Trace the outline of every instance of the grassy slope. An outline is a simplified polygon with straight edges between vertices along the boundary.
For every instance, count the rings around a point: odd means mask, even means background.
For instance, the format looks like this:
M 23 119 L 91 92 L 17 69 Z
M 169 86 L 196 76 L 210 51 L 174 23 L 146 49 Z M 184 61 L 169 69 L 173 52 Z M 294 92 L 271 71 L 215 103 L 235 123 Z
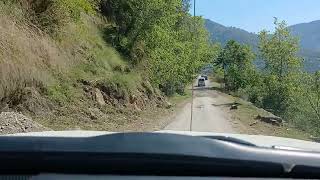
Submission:
M 0 0 L 0 106 L 0 111 L 18 111 L 30 116 L 35 120 L 46 126 L 56 130 L 71 129 L 110 130 L 142 130 L 148 128 L 142 124 L 146 120 L 140 117 L 145 111 L 160 111 L 162 108 L 157 108 L 164 100 L 160 93 L 150 85 L 147 80 L 143 78 L 137 70 L 131 69 L 124 59 L 104 41 L 101 29 L 108 23 L 97 15 L 90 16 L 83 14 L 80 21 L 70 23 L 62 28 L 58 36 L 54 38 L 43 32 L 29 22 L 21 8 L 14 5 L 7 6 Z M 100 105 L 96 102 L 94 91 L 97 87 L 103 94 L 107 105 Z M 150 126 L 153 119 L 146 123 Z

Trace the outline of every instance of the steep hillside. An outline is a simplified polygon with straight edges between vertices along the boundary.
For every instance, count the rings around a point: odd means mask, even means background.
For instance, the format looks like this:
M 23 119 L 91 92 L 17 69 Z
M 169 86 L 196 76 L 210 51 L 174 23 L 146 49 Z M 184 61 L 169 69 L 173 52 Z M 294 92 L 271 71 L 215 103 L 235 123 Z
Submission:
M 179 0 L 159 0 L 155 1 L 143 0 L 139 1 L 133 0 L 120 1 L 112 0 L 0 0 L 0 112 L 14 111 L 23 114 L 44 126 L 53 130 L 68 129 L 74 129 L 123 131 L 150 129 L 158 123 L 154 119 L 157 115 L 169 111 L 171 104 L 166 100 L 167 96 L 184 95 L 186 87 L 194 78 L 193 72 L 199 71 L 202 66 L 210 61 L 217 51 L 213 51 L 204 24 L 204 20 L 200 17 L 195 19 L 188 12 L 188 2 Z M 196 22 L 198 27 L 196 31 L 189 32 Z M 197 39 L 191 38 L 193 33 L 197 33 Z M 6 123 L 5 119 L 0 119 L 0 122 Z M 143 114 L 149 117 L 144 119 Z
M 21 1 L 14 2 L 0 1 L 0 112 L 17 111 L 26 115 L 43 125 L 54 130 L 69 129 L 92 129 L 109 130 L 124 129 L 139 120 L 137 116 L 140 112 L 149 108 L 161 107 L 165 101 L 158 89 L 152 87 L 148 79 L 144 78 L 139 71 L 131 67 L 116 50 L 106 43 L 103 36 L 103 29 L 110 23 L 94 12 L 94 4 L 90 4 L 85 0 L 79 0 L 73 4 L 69 3 L 63 4 L 46 3 L 47 7 L 35 2 L 50 2 L 48 1 Z
M 306 70 L 309 72 L 313 72 L 319 70 L 320 70 L 320 31 L 319 33 L 320 25 L 320 21 L 314 21 L 314 22 L 298 24 L 289 27 L 292 34 L 296 36 L 300 39 L 300 43 L 301 49 L 299 54 L 305 59 L 304 65 Z M 237 28 L 233 27 L 227 27 L 217 23 L 210 20 L 206 20 L 206 26 L 211 36 L 212 41 L 222 43 L 220 44 L 225 45 L 228 40 L 235 40 L 242 44 L 247 44 L 251 46 L 256 53 L 258 50 L 257 46 L 258 44 L 258 35 L 253 33 L 248 32 L 242 29 Z

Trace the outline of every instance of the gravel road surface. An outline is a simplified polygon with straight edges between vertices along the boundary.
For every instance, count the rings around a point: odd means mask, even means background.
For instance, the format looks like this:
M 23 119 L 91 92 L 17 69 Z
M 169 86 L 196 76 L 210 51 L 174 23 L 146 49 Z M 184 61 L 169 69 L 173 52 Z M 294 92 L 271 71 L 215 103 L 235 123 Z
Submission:
M 194 85 L 193 113 L 192 125 L 191 122 L 191 102 L 187 103 L 181 110 L 177 112 L 173 119 L 174 119 L 170 124 L 165 127 L 165 130 L 185 131 L 189 131 L 191 126 L 191 131 L 206 132 L 229 133 L 236 133 L 236 130 L 233 128 L 232 123 L 231 115 L 226 111 L 226 107 L 231 103 L 230 100 L 225 97 L 220 93 L 214 90 L 212 90 L 210 81 L 208 80 L 205 87 L 197 87 Z

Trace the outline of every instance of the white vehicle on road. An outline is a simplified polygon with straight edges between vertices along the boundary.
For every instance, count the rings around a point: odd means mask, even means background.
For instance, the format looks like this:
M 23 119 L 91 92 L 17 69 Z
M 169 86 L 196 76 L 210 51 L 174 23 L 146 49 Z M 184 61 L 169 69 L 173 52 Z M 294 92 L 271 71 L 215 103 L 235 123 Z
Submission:
M 198 87 L 201 87 L 206 85 L 205 82 L 205 78 L 204 77 L 200 77 L 199 79 L 198 77 Z

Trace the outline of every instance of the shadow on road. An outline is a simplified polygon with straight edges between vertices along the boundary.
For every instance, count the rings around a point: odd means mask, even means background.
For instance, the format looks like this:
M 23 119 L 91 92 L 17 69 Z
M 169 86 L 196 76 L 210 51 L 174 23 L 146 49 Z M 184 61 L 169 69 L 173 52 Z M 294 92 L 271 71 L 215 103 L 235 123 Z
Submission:
M 222 92 L 226 92 L 227 91 L 223 88 L 219 87 L 210 87 L 210 90 L 214 90 Z
M 213 90 L 211 88 L 213 87 L 199 87 L 195 86 L 195 87 L 189 89 L 189 90 L 200 91 L 209 90 Z
M 189 88 L 189 90 L 193 90 L 192 89 L 195 91 L 211 90 L 213 90 L 222 92 L 226 93 L 227 91 L 222 88 L 218 87 L 214 87 L 208 86 L 202 87 L 194 86 L 193 88 Z
M 237 106 L 242 104 L 235 102 L 232 103 L 228 103 L 218 104 L 212 104 L 212 105 L 217 107 L 222 106 L 229 106 L 227 107 L 235 105 Z

